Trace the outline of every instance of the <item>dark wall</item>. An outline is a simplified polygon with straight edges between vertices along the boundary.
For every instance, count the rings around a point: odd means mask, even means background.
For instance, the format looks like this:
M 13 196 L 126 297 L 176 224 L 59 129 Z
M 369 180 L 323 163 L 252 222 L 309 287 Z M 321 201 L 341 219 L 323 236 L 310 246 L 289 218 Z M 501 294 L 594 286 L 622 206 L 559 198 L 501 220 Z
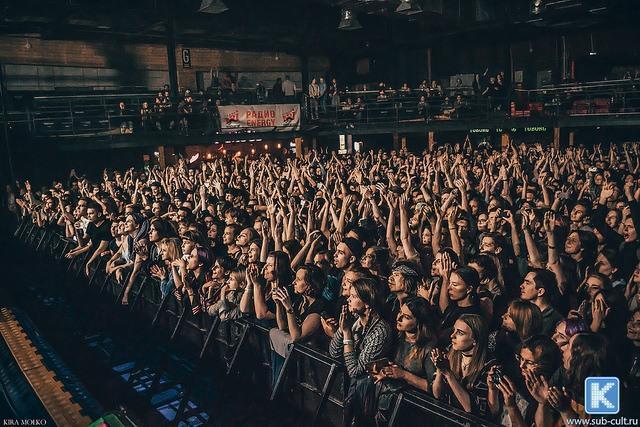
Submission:
M 395 87 L 405 82 L 415 87 L 422 80 L 427 78 L 427 48 L 432 50 L 432 76 L 446 82 L 451 75 L 481 73 L 488 67 L 491 74 L 503 71 L 509 76 L 512 61 L 514 71 L 523 71 L 524 87 L 535 88 L 537 72 L 550 71 L 555 83 L 562 82 L 562 67 L 563 35 L 567 58 L 567 77 L 583 81 L 609 79 L 617 77 L 625 67 L 640 67 L 640 29 L 631 28 L 603 28 L 591 30 L 575 30 L 535 29 L 529 37 L 507 30 L 503 32 L 477 32 L 444 38 L 434 42 L 429 46 L 408 48 L 388 46 L 378 49 L 372 46 L 358 53 L 347 51 L 339 52 L 332 57 L 332 72 L 345 84 L 385 81 Z M 369 73 L 360 76 L 356 71 L 357 64 L 360 59 L 369 60 Z M 593 47 L 598 55 L 591 56 L 591 35 L 593 39 Z M 571 76 L 572 69 L 576 73 Z

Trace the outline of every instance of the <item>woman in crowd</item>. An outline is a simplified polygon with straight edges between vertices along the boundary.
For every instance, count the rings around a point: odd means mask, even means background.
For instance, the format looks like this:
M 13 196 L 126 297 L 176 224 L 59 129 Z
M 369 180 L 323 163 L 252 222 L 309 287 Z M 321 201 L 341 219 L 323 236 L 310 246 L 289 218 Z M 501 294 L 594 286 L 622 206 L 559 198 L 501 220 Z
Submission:
M 320 317 L 324 307 L 324 300 L 319 296 L 325 281 L 324 275 L 320 269 L 313 265 L 304 265 L 297 270 L 293 286 L 295 297 L 293 301 L 286 287 L 280 287 L 275 290 L 273 298 L 276 302 L 276 314 L 277 326 L 279 330 L 288 332 L 292 343 L 309 340 L 321 327 Z
M 177 260 L 182 258 L 181 243 L 179 238 L 164 238 L 160 243 L 160 255 L 162 264 L 153 264 L 150 269 L 150 274 L 154 277 L 159 280 L 160 290 L 163 297 L 173 292 L 175 285 L 173 275 L 171 273 L 172 263 Z
M 372 246 L 367 249 L 361 260 L 362 267 L 369 269 L 370 273 L 382 283 L 384 283 L 390 275 L 390 256 L 388 248 L 376 246 Z
M 436 373 L 432 386 L 432 390 L 435 397 L 476 415 L 485 416 L 487 412 L 487 391 L 486 376 L 493 363 L 488 348 L 486 323 L 480 315 L 474 314 L 463 314 L 456 320 L 451 337 L 451 349 L 446 353 L 437 348 L 431 354 L 432 361 L 436 368 Z
M 207 313 L 211 316 L 216 316 L 222 321 L 232 320 L 240 318 L 242 314 L 240 310 L 239 306 L 246 284 L 246 269 L 242 267 L 230 271 L 225 284 L 221 287 L 220 292 L 219 300 L 215 303 L 207 307 Z
M 230 273 L 236 266 L 235 260 L 227 256 L 217 256 L 212 269 L 210 279 L 201 288 L 200 293 L 200 297 L 205 311 L 209 311 L 208 307 L 218 301 L 220 294 L 220 292 L 224 285 L 228 283 Z
M 206 279 L 205 274 L 211 266 L 210 255 L 208 249 L 197 246 L 189 254 L 187 259 L 177 259 L 172 264 L 172 272 L 176 290 L 175 296 L 179 300 L 184 300 L 185 293 L 192 312 L 195 315 L 201 312 L 202 307 L 200 302 L 199 293 L 200 289 L 204 284 Z
M 435 373 L 435 367 L 430 356 L 432 350 L 436 348 L 437 338 L 435 327 L 435 318 L 432 309 L 424 299 L 414 296 L 410 296 L 404 299 L 397 317 L 396 326 L 398 333 L 395 352 L 388 366 L 383 366 L 378 372 L 371 372 L 378 386 L 375 394 L 377 398 L 377 408 L 376 421 L 379 426 L 388 423 L 398 391 L 409 385 L 423 391 L 430 391 L 432 379 Z
M 449 255 L 445 253 L 442 258 L 442 287 L 440 291 L 439 306 L 442 313 L 442 319 L 440 323 L 440 336 L 442 342 L 446 342 L 451 335 L 451 331 L 455 322 L 464 314 L 482 314 L 477 299 L 476 291 L 479 286 L 479 276 L 475 269 L 468 267 L 461 267 L 452 270 L 452 263 Z
M 128 293 L 133 283 L 132 279 L 135 280 L 135 274 L 141 269 L 141 263 L 139 259 L 138 254 L 142 248 L 146 246 L 146 239 L 148 231 L 148 223 L 142 215 L 138 213 L 131 213 L 126 216 L 124 230 L 125 236 L 122 243 L 121 250 L 110 259 L 117 265 L 111 271 L 115 276 L 116 280 L 123 285 L 127 274 L 129 274 L 122 301 L 125 305 L 128 300 Z M 118 261 L 119 258 L 124 262 Z
M 257 319 L 271 326 L 276 318 L 276 302 L 274 298 L 277 288 L 289 288 L 292 282 L 292 274 L 289 256 L 285 253 L 281 251 L 274 251 L 269 254 L 261 274 L 264 282 L 259 277 L 257 265 L 249 265 L 247 273 L 247 286 L 240 305 L 242 313 L 253 313 Z
M 588 333 L 580 333 L 571 338 L 563 354 L 563 365 L 565 372 L 564 384 L 563 388 L 555 387 L 550 387 L 545 401 L 560 414 L 561 421 L 568 426 L 573 425 L 571 420 L 584 419 L 589 418 L 584 409 L 584 395 L 585 380 L 589 377 L 613 376 L 617 373 L 612 361 L 611 352 L 606 338 L 598 334 Z
M 340 316 L 339 327 L 332 339 L 329 348 L 330 355 L 344 363 L 350 380 L 349 394 L 347 400 L 353 412 L 353 417 L 357 423 L 364 423 L 369 421 L 363 403 L 368 395 L 371 381 L 367 374 L 367 367 L 372 362 L 385 356 L 389 353 L 392 343 L 391 328 L 381 315 L 382 303 L 377 283 L 374 279 L 357 279 L 351 284 L 347 303 L 342 309 Z

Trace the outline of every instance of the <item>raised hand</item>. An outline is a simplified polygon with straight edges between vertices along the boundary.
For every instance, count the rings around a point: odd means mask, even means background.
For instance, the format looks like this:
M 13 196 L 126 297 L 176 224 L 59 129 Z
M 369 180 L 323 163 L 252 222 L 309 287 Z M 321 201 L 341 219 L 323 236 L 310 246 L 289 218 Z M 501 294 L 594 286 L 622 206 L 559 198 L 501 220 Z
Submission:
M 592 318 L 595 323 L 599 326 L 601 325 L 609 311 L 605 300 L 602 294 L 598 294 L 594 299 L 591 305 Z
M 354 321 L 353 316 L 349 312 L 348 307 L 345 303 L 342 307 L 339 323 L 339 327 L 343 334 L 342 336 L 351 335 L 352 328 Z
M 548 394 L 548 403 L 556 410 L 561 413 L 567 411 L 570 407 L 570 398 L 565 388 L 563 386 L 562 390 L 556 387 L 550 387 Z
M 555 214 L 553 211 L 547 211 L 544 215 L 543 224 L 544 230 L 548 233 L 553 233 L 555 229 L 555 223 L 556 219 Z
M 495 384 L 502 394 L 504 403 L 506 407 L 512 407 L 516 405 L 515 397 L 516 393 L 516 389 L 512 381 L 505 375 L 503 375 L 501 380 L 499 383 Z
M 547 380 L 543 376 L 534 374 L 534 373 L 525 369 L 524 374 L 525 384 L 531 396 L 539 403 L 544 404 L 547 402 L 549 393 L 549 386 Z
M 441 264 L 441 270 L 443 277 L 447 277 L 448 278 L 453 270 L 457 267 L 455 263 L 451 258 L 451 257 L 448 252 L 444 252 L 442 253 Z
M 438 348 L 434 348 L 431 352 L 430 357 L 432 362 L 438 371 L 443 372 L 447 372 L 450 368 L 448 359 L 446 354 L 442 350 Z

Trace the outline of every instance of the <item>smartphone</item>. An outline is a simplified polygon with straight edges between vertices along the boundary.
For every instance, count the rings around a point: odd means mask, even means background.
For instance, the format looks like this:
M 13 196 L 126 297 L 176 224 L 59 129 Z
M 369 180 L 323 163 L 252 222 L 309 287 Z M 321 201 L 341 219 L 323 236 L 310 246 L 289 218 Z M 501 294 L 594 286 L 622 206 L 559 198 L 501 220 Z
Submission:
M 389 359 L 387 358 L 382 358 L 369 362 L 366 366 L 366 371 L 370 374 L 376 373 L 378 372 L 383 368 L 390 365 L 391 363 Z

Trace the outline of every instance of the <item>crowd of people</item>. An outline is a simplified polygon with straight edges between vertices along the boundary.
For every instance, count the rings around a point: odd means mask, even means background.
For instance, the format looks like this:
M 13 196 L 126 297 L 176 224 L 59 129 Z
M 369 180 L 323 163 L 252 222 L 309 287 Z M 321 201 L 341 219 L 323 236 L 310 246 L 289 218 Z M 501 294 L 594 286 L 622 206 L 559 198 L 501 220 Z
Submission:
M 313 121 L 320 119 L 320 112 L 324 116 L 334 116 L 356 122 L 362 120 L 366 109 L 371 110 L 370 117 L 375 119 L 377 111 L 387 109 L 416 107 L 415 118 L 446 120 L 463 117 L 472 110 L 497 111 L 506 111 L 507 99 L 509 91 L 505 83 L 504 72 L 500 71 L 494 76 L 490 76 L 488 67 L 483 74 L 475 74 L 471 83 L 465 84 L 459 76 L 452 85 L 444 88 L 437 79 L 430 82 L 424 80 L 413 89 L 407 82 L 395 89 L 383 81 L 373 85 L 366 84 L 349 87 L 340 87 L 335 77 L 328 86 L 323 77 L 312 79 L 308 89 L 308 118 Z
M 219 316 L 222 321 L 248 316 L 270 327 L 275 369 L 294 343 L 301 342 L 316 346 L 344 364 L 350 382 L 347 409 L 358 425 L 387 422 L 399 391 L 410 386 L 462 410 L 506 426 L 575 425 L 575 420 L 591 418 L 584 410 L 584 380 L 591 376 L 620 377 L 623 415 L 636 417 L 640 381 L 640 242 L 637 229 L 640 225 L 640 144 L 558 148 L 512 143 L 507 149 L 473 148 L 468 141 L 418 154 L 378 151 L 344 156 L 311 150 L 301 158 L 260 157 L 225 157 L 192 165 L 181 158 L 173 167 L 105 171 L 98 181 L 73 173 L 65 180 L 36 190 L 28 180 L 12 191 L 12 208 L 41 227 L 53 228 L 78 243 L 65 256 L 86 256 L 85 272 L 88 276 L 100 265 L 126 287 L 121 303 L 128 304 L 135 278 L 142 270 L 158 279 L 160 290 L 196 316 Z

